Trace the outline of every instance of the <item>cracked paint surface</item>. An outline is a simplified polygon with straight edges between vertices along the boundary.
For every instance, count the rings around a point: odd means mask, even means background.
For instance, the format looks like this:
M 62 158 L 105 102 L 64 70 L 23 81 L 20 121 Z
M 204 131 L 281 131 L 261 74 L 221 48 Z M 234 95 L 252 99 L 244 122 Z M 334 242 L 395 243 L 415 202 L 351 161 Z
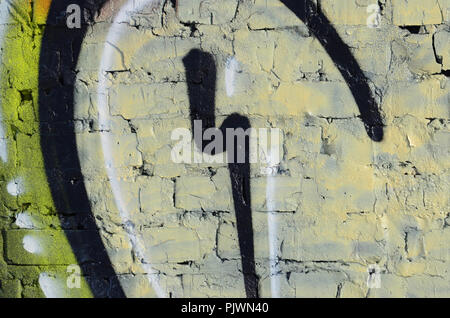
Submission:
M 176 1 L 108 1 L 98 12 L 83 41 L 76 72 L 73 126 L 84 182 L 99 231 L 120 284 L 128 297 L 245 297 L 231 187 L 226 164 L 174 164 L 170 158 L 172 129 L 190 128 L 189 101 L 182 59 L 193 47 L 212 53 L 217 67 L 216 116 L 219 125 L 233 111 L 249 117 L 252 128 L 281 128 L 281 162 L 272 176 L 263 175 L 259 164 L 251 164 L 251 181 L 256 270 L 260 280 L 260 297 L 446 297 L 450 296 L 449 247 L 449 129 L 449 2 L 437 0 L 425 7 L 421 1 L 316 0 L 358 62 L 379 105 L 385 125 L 384 141 L 375 144 L 366 135 L 355 101 L 337 67 L 302 22 L 278 0 L 239 1 L 235 0 L 209 1 L 180 0 Z M 45 16 L 51 1 L 13 1 L 7 23 L 0 21 L 2 39 L 0 159 L 1 186 L 0 289 L 5 297 L 91 296 L 86 280 L 95 279 L 85 272 L 81 290 L 68 290 L 64 284 L 67 266 L 77 263 L 63 230 L 78 230 L 82 226 L 72 214 L 59 219 L 47 184 L 53 181 L 45 174 L 39 141 L 40 125 L 67 125 L 40 121 L 38 109 L 37 84 L 40 38 L 47 27 Z M 379 25 L 368 27 L 369 7 L 375 3 L 380 7 Z M 379 289 L 370 273 L 374 267 L 381 278 Z M 48 249 L 56 243 L 60 251 Z

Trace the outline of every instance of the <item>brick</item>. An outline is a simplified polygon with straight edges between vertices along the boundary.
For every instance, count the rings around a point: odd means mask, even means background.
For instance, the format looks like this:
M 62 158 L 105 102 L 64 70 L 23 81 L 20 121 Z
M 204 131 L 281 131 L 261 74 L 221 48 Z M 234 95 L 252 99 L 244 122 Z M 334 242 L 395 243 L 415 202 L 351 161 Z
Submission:
M 289 280 L 289 284 L 295 289 L 295 297 L 300 298 L 334 298 L 337 294 L 338 283 L 343 279 L 343 275 L 333 273 L 323 272 L 311 272 L 307 273 L 292 273 Z
M 277 28 L 281 28 L 289 26 L 298 26 L 303 24 L 294 13 L 293 13 L 285 6 L 281 2 L 273 1 L 260 0 L 256 0 L 254 5 L 251 9 L 251 14 L 249 15 L 248 24 L 252 30 Z
M 214 271 L 205 270 L 205 273 L 195 274 L 187 274 L 183 275 L 182 280 L 184 288 L 184 297 L 204 297 L 206 296 L 223 298 L 232 297 L 245 297 L 245 291 L 243 288 L 244 284 L 242 275 L 235 275 L 237 270 L 239 273 L 240 261 L 233 261 L 221 262 L 217 258 L 215 261 L 211 261 L 207 268 L 213 267 Z M 222 282 L 220 284 L 214 283 L 218 281 Z
M 267 178 L 259 178 L 252 180 L 252 208 L 256 211 L 268 211 L 291 212 L 296 211 L 299 206 L 300 195 L 301 191 L 301 178 L 296 178 L 276 176 L 270 179 L 273 184 L 272 200 L 267 203 L 267 182 L 269 182 Z
M 231 187 L 228 180 L 226 180 L 226 176 L 222 176 L 217 181 L 217 183 L 206 177 L 182 177 L 176 180 L 175 195 L 175 207 L 190 211 L 197 211 L 201 210 L 210 211 L 229 211 L 231 207 Z
M 151 286 L 148 279 L 148 275 L 140 275 L 128 274 L 119 276 L 119 280 L 124 289 L 127 290 L 129 298 L 135 298 L 142 297 L 153 298 L 157 297 L 157 295 Z
M 21 282 L 18 280 L 1 280 L 0 283 L 0 298 L 21 298 L 21 290 L 22 292 Z
M 120 115 L 127 119 L 146 117 L 157 114 L 172 114 L 181 113 L 188 110 L 188 105 L 187 88 L 185 84 L 176 84 L 166 83 L 149 85 L 147 84 L 133 84 L 123 84 L 111 89 L 110 98 L 111 111 L 112 115 Z
M 204 24 L 223 24 L 231 21 L 234 17 L 238 2 L 237 0 L 215 0 L 204 3 L 197 1 L 190 0 L 188 1 L 179 2 L 177 8 L 177 15 L 182 22 L 188 23 L 193 21 L 197 21 Z
M 443 22 L 442 17 L 442 8 L 439 1 L 431 1 L 428 5 L 424 6 L 422 1 L 418 0 L 395 0 L 392 2 L 393 14 L 393 23 L 396 25 L 416 25 L 439 24 Z
M 0 266 L 5 266 L 6 268 L 6 264 L 4 258 L 4 250 L 3 234 L 0 234 Z M 2 275 L 2 271 L 0 271 L 0 278 Z
M 418 83 L 410 82 L 400 82 L 395 86 L 390 88 L 387 92 L 382 106 L 385 112 L 391 116 L 396 116 L 411 115 L 420 118 L 449 118 L 448 97 L 448 93 L 445 88 L 442 88 L 440 80 L 434 79 L 429 79 Z
M 348 261 L 353 259 L 353 248 L 346 239 L 336 239 L 330 240 L 317 234 L 320 230 L 316 228 L 307 228 L 303 227 L 296 230 L 292 227 L 281 230 L 279 230 L 281 236 L 279 240 L 284 241 L 281 257 L 284 259 L 303 261 L 334 261 L 339 260 Z
M 367 25 L 367 20 L 372 12 L 368 13 L 368 7 L 371 3 L 368 1 L 363 1 L 345 0 L 337 2 L 332 0 L 322 0 L 320 2 L 321 8 L 326 16 L 333 24 L 348 25 Z
M 348 87 L 343 83 L 319 82 L 309 82 L 302 81 L 291 84 L 283 82 L 275 92 L 272 98 L 273 102 L 271 106 L 272 111 L 279 115 L 294 115 L 300 113 L 308 113 L 315 116 L 332 117 L 350 117 L 355 116 L 358 112 L 358 108 Z
M 169 211 L 174 211 L 174 204 L 173 200 L 174 192 L 174 184 L 171 180 L 165 179 L 158 177 L 139 177 L 141 183 L 142 181 L 142 185 L 139 190 L 139 200 L 141 204 L 141 208 L 144 213 L 154 212 Z
M 10 231 L 6 231 L 6 257 L 12 264 L 29 265 L 44 265 L 53 264 L 57 265 L 76 264 L 77 262 L 69 247 L 65 237 L 65 233 L 60 231 L 51 231 L 47 230 L 43 231 L 29 230 L 14 230 Z M 79 248 L 87 252 L 83 257 L 84 262 L 92 260 L 94 256 L 93 251 L 89 246 L 81 246 L 80 244 Z M 84 236 L 95 235 L 95 232 L 85 231 L 68 231 L 67 235 L 75 238 L 79 235 Z
M 113 25 L 113 19 L 126 1 L 112 1 L 99 11 L 100 16 L 87 29 L 75 70 L 61 68 L 74 55 L 70 44 L 59 50 L 51 39 L 47 63 L 53 66 L 38 77 L 39 43 L 44 26 L 48 36 L 65 36 L 64 17 L 45 23 L 46 4 L 40 1 L 23 0 L 4 11 L 13 17 L 0 25 L 2 57 L 1 78 L 6 80 L 0 91 L 2 105 L 0 123 L 5 133 L 0 140 L 8 149 L 8 162 L 0 166 L 1 205 L 0 232 L 0 297 L 43 297 L 48 296 L 91 297 L 87 282 L 100 297 L 117 297 L 114 277 L 97 277 L 94 273 L 104 269 L 104 264 L 95 264 L 91 240 L 98 230 L 121 286 L 129 297 L 157 297 L 147 275 L 152 274 L 168 297 L 246 297 L 228 163 L 174 163 L 171 158 L 173 129 L 191 127 L 189 97 L 183 58 L 195 47 L 211 53 L 216 63 L 215 117 L 217 127 L 233 112 L 248 118 L 253 128 L 278 128 L 282 129 L 280 173 L 270 179 L 261 172 L 262 163 L 251 164 L 250 183 L 254 250 L 261 297 L 272 297 L 271 280 L 279 281 L 281 297 L 445 297 L 449 295 L 448 202 L 448 130 L 449 0 L 404 0 L 380 1 L 382 8 L 379 27 L 370 27 L 372 0 L 315 0 L 361 68 L 379 106 L 385 124 L 383 141 L 370 140 L 351 91 L 334 62 L 304 23 L 280 1 L 197 0 L 159 1 Z M 81 174 L 75 158 L 63 158 L 60 169 L 44 169 L 41 152 L 48 139 L 64 145 L 74 133 Z M 60 174 L 75 191 L 86 191 L 89 199 L 78 203 L 75 211 L 56 211 L 53 204 L 64 205 L 65 195 L 51 195 L 47 185 L 58 186 Z M 107 104 L 98 106 L 98 75 L 105 49 L 110 53 L 106 79 Z M 82 262 L 85 276 L 80 290 L 67 290 L 67 265 Z M 368 268 L 376 263 L 381 269 L 381 288 L 368 288 Z M 58 106 L 59 115 L 40 111 L 39 95 Z M 14 179 L 22 179 L 25 192 L 16 197 L 5 188 Z M 32 213 L 34 227 L 27 229 L 14 222 L 20 213 Z M 270 273 L 270 242 L 277 252 L 279 273 Z M 105 127 L 99 127 L 98 108 L 104 106 L 111 117 Z M 92 210 L 96 226 L 77 215 Z M 232 57 L 237 67 L 231 75 L 227 66 Z M 80 260 L 76 260 L 70 243 L 74 239 Z M 105 42 L 112 26 L 116 37 Z M 54 288 L 46 290 L 45 281 Z
M 365 292 L 362 287 L 350 282 L 345 282 L 342 287 L 340 293 L 340 297 L 343 298 L 361 298 L 365 297 Z
M 170 152 L 168 153 L 169 157 L 165 158 L 159 158 L 155 155 L 158 150 L 162 149 L 167 145 L 174 146 L 179 140 L 173 141 L 171 139 L 172 131 L 177 128 L 183 128 L 191 130 L 191 125 L 188 118 L 183 118 L 178 117 L 164 120 L 160 119 L 140 119 L 131 121 L 132 125 L 136 128 L 136 133 L 138 140 L 139 150 L 141 150 L 143 154 L 143 158 L 146 162 L 150 162 L 153 164 L 170 164 L 173 162 L 170 158 Z
M 369 297 L 374 298 L 403 298 L 407 297 L 407 285 L 405 279 L 396 275 L 390 274 L 381 274 L 381 288 L 376 288 L 370 289 Z
M 424 240 L 425 250 L 427 257 L 447 262 L 450 257 L 450 249 L 448 245 L 444 244 L 446 238 L 450 236 L 450 231 L 448 226 L 441 230 L 434 230 L 426 234 L 423 239 Z
M 436 49 L 436 55 L 440 60 L 441 58 L 442 65 L 442 69 L 445 70 L 450 70 L 450 31 L 440 30 L 434 34 L 434 45 Z
M 450 290 L 447 279 L 438 277 L 427 277 L 427 280 L 420 276 L 418 277 L 407 278 L 407 292 L 406 296 L 410 298 L 445 298 L 449 294 Z
M 439 73 L 441 69 L 441 65 L 437 63 L 433 45 L 433 40 L 432 35 L 411 35 L 406 38 L 406 41 L 412 45 L 412 52 L 410 55 L 410 60 L 408 63 L 410 70 L 415 73 L 422 74 L 430 74 Z
M 201 259 L 200 246 L 200 241 L 195 231 L 193 230 L 182 227 L 176 228 L 161 228 L 149 229 L 142 233 L 144 242 L 146 243 L 146 254 L 153 263 L 165 263 L 169 262 L 173 263 L 191 261 L 197 261 Z
M 224 223 L 219 226 L 218 234 L 217 247 L 217 252 L 220 257 L 224 259 L 237 259 L 240 257 L 239 248 L 239 244 L 237 236 L 237 232 L 236 227 L 231 224 Z

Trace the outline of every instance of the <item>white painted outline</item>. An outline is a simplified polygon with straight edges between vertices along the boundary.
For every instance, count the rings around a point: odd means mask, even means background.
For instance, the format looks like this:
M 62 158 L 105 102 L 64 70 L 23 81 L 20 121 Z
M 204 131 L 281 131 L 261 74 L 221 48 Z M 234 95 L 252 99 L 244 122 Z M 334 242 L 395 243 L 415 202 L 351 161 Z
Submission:
M 0 158 L 5 164 L 8 159 L 7 144 L 5 130 L 3 125 L 2 106 L 2 101 L 0 96 Z M 10 2 L 3 0 L 0 4 L 0 25 L 7 25 L 9 18 L 9 12 L 7 6 Z M 4 42 L 4 30 L 3 26 L 0 30 L 0 48 Z M 0 50 L 0 62 L 3 58 L 3 55 Z M 1 75 L 0 80 L 1 82 Z
M 225 80 L 226 92 L 228 97 L 232 97 L 234 95 L 235 91 L 235 77 L 238 70 L 239 64 L 235 56 L 231 56 L 227 59 L 226 63 L 225 76 Z
M 277 213 L 275 210 L 276 182 L 276 178 L 275 177 L 278 172 L 278 166 L 274 165 L 270 165 L 269 170 L 272 172 L 267 176 L 266 191 L 266 205 L 268 212 L 268 219 L 267 217 L 268 225 L 269 249 L 270 272 L 271 294 L 272 298 L 280 298 L 280 282 L 279 273 L 280 271 L 278 261 L 278 226 Z M 272 158 L 269 152 L 269 163 L 272 163 Z
M 108 103 L 105 72 L 112 68 L 111 57 L 115 51 L 114 47 L 119 41 L 122 33 L 118 26 L 121 22 L 127 21 L 129 11 L 140 11 L 144 6 L 152 4 L 155 0 L 128 0 L 126 4 L 122 7 L 114 19 L 112 25 L 108 31 L 101 58 L 100 69 L 98 75 L 99 83 L 97 89 L 98 117 L 100 130 L 100 135 L 106 170 L 116 205 L 119 211 L 120 216 L 125 226 L 125 230 L 130 240 L 133 249 L 137 256 L 142 262 L 142 266 L 145 271 L 148 280 L 158 297 L 162 298 L 167 297 L 155 275 L 157 272 L 152 268 L 151 261 L 147 260 L 145 256 L 145 245 L 140 237 L 136 233 L 135 228 L 125 202 L 122 196 L 121 185 L 115 169 L 115 162 L 112 150 L 114 143 L 108 130 L 111 119 L 108 109 Z

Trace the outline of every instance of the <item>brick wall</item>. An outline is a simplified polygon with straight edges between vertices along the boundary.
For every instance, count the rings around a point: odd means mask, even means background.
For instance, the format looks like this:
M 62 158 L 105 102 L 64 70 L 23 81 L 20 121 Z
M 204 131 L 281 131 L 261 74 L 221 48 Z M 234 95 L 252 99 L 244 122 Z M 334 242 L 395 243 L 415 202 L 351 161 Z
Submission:
M 260 297 L 449 297 L 449 246 L 449 174 L 449 22 L 450 2 L 446 0 L 415 1 L 397 0 L 316 0 L 314 6 L 326 16 L 361 68 L 385 124 L 383 139 L 379 142 L 369 139 L 349 84 L 315 34 L 280 0 L 152 1 L 142 9 L 125 1 L 108 1 L 86 28 L 73 69 L 46 70 L 39 52 L 44 32 L 64 32 L 64 23 L 52 25 L 45 17 L 48 8 L 43 1 L 18 1 L 8 20 L 0 21 L 0 35 L 2 39 L 1 96 L 3 139 L 9 157 L 0 164 L 1 209 L 0 220 L 0 294 L 6 297 L 79 296 L 115 296 L 118 283 L 128 297 L 246 297 L 232 187 L 227 163 L 173 163 L 170 154 L 177 141 L 171 139 L 172 130 L 191 127 L 188 86 L 183 58 L 194 48 L 212 54 L 217 70 L 215 97 L 216 127 L 234 112 L 248 118 L 252 128 L 279 128 L 281 160 L 275 176 L 262 173 L 262 163 L 250 164 L 251 209 L 256 270 Z M 74 174 L 69 157 L 62 166 L 49 166 L 42 136 L 57 136 L 62 142 L 74 134 L 80 171 Z M 73 90 L 73 115 L 43 118 L 41 95 L 59 97 L 62 109 L 72 86 Z M 65 199 L 60 180 L 76 189 L 85 188 L 87 204 L 79 209 L 61 209 L 58 201 Z M 115 274 L 103 272 L 88 238 L 95 239 L 98 230 Z M 82 264 L 81 288 L 67 288 L 68 265 Z M 45 52 L 59 62 L 74 54 L 74 48 L 67 44 L 63 51 Z M 86 208 L 97 224 L 86 222 Z M 41 74 L 51 74 L 49 81 L 43 83 Z

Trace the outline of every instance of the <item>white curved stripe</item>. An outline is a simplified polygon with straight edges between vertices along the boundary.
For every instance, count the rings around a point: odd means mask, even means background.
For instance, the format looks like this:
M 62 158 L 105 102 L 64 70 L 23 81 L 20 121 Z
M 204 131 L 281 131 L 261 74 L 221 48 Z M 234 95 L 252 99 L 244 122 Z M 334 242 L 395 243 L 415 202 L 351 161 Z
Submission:
M 235 91 L 235 77 L 238 67 L 238 63 L 235 57 L 233 56 L 234 57 L 229 57 L 226 62 L 225 78 L 226 92 L 229 97 L 233 96 Z
M 276 180 L 274 177 L 278 171 L 278 167 L 271 167 L 271 174 L 269 174 L 267 178 L 266 189 L 266 202 L 268 213 L 268 222 L 269 244 L 270 275 L 271 289 L 271 294 L 272 298 L 280 298 L 280 285 L 279 274 L 280 270 L 278 264 L 278 229 L 277 216 L 275 210 L 276 184 Z
M 0 96 L 0 159 L 6 163 L 8 159 L 7 144 L 5 130 L 3 126 L 2 105 L 2 101 Z M 0 2 L 0 48 L 3 48 L 4 38 L 4 29 L 3 25 L 7 23 L 9 19 L 9 11 L 7 7 L 9 2 L 5 0 Z M 2 58 L 2 50 L 0 50 L 0 65 Z M 1 83 L 1 76 L 0 81 Z
M 112 67 L 111 57 L 115 51 L 113 45 L 104 45 L 98 78 L 99 82 L 97 90 L 98 114 L 101 140 L 106 170 L 114 197 L 115 202 L 121 218 L 125 225 L 125 230 L 129 238 L 134 251 L 137 257 L 142 261 L 142 265 L 147 274 L 147 277 L 152 287 L 155 291 L 158 297 L 166 297 L 165 293 L 160 286 L 153 269 L 150 260 L 146 259 L 145 252 L 145 246 L 141 237 L 136 233 L 135 228 L 125 202 L 122 196 L 121 184 L 115 170 L 115 159 L 112 152 L 112 148 L 114 143 L 108 130 L 111 123 L 110 117 L 108 109 L 106 83 L 106 76 L 105 72 Z M 151 4 L 156 0 L 129 0 L 121 9 L 115 18 L 112 25 L 109 30 L 106 39 L 106 43 L 117 45 L 122 35 L 121 29 L 118 27 L 120 23 L 128 20 L 128 12 L 141 10 L 145 5 Z
M 275 155 L 278 149 L 275 149 L 272 142 L 272 149 L 268 151 L 266 159 L 268 166 L 266 169 L 267 176 L 266 187 L 266 205 L 268 213 L 268 226 L 269 248 L 270 273 L 271 293 L 272 298 L 280 298 L 280 271 L 278 263 L 279 258 L 278 251 L 278 218 L 276 210 L 276 180 L 275 176 L 278 174 L 279 168 L 279 158 Z

